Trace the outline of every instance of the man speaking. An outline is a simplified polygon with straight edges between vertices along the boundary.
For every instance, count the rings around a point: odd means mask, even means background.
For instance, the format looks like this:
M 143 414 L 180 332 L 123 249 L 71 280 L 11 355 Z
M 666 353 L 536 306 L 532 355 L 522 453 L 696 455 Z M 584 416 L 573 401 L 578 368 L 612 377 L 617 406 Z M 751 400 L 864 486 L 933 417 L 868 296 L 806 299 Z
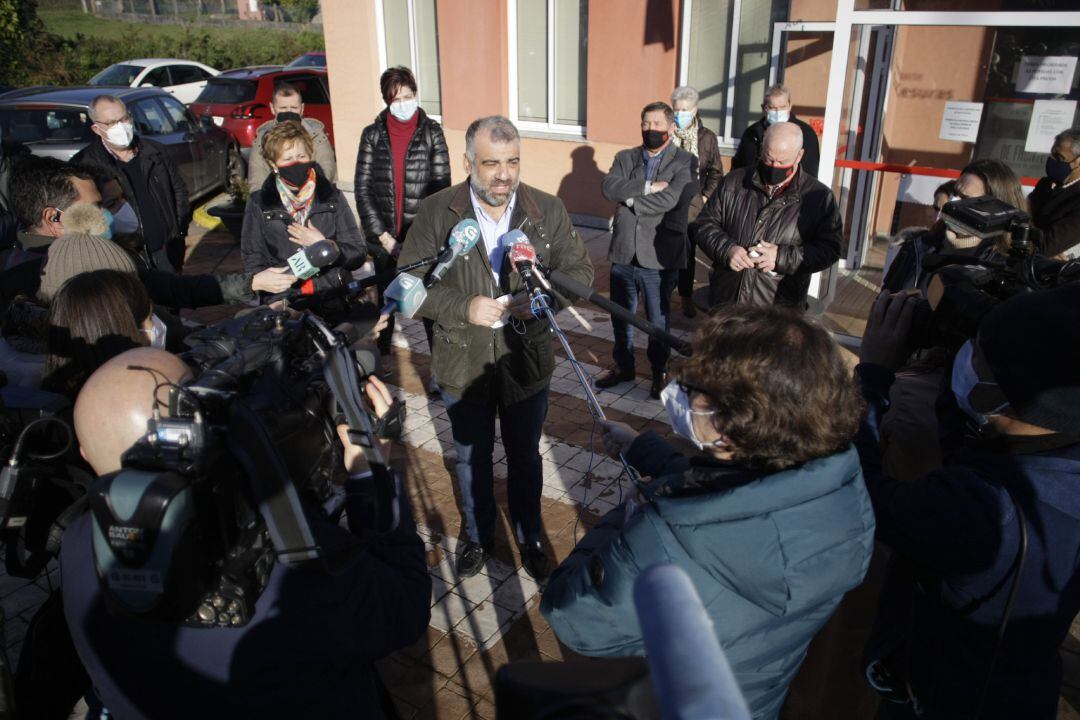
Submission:
M 538 444 L 548 405 L 548 388 L 555 361 L 548 321 L 534 318 L 520 277 L 511 268 L 499 239 L 511 230 L 523 231 L 544 263 L 589 286 L 593 277 L 593 267 L 560 199 L 519 182 L 520 144 L 517 128 L 505 117 L 493 116 L 476 120 L 467 129 L 464 167 L 470 179 L 427 198 L 416 216 L 399 259 L 401 266 L 437 254 L 446 246 L 452 230 L 461 220 L 472 219 L 480 225 L 481 241 L 457 259 L 439 282 L 431 286 L 418 314 L 435 321 L 431 371 L 443 390 L 457 453 L 456 467 L 468 539 L 458 556 L 457 571 L 463 578 L 477 574 L 493 551 L 497 517 L 492 459 L 496 416 L 500 422 L 508 469 L 507 489 L 510 518 L 526 571 L 539 581 L 549 574 L 549 561 L 541 547 L 540 503 L 542 468 Z M 557 309 L 570 301 L 556 295 L 551 299 Z M 413 271 L 421 277 L 428 268 Z

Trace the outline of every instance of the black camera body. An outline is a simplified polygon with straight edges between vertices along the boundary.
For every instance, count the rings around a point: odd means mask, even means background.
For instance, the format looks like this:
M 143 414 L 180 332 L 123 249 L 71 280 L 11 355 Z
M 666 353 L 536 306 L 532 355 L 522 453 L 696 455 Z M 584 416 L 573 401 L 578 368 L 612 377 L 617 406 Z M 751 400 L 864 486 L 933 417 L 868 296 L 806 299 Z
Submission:
M 949 202 L 942 209 L 942 219 L 958 232 L 985 240 L 1009 233 L 1011 237 L 1008 254 L 997 261 L 982 260 L 971 255 L 939 253 L 925 259 L 922 266 L 931 272 L 926 294 L 928 303 L 920 308 L 915 319 L 912 340 L 917 348 L 944 347 L 954 350 L 976 334 L 982 318 L 1000 302 L 1021 293 L 1035 292 L 1068 283 L 1080 278 L 1080 262 L 1049 259 L 1035 252 L 1042 232 L 1032 226 L 1030 215 L 993 197 L 980 197 Z
M 115 613 L 200 627 L 241 626 L 249 622 L 275 562 L 290 564 L 315 563 L 329 570 L 367 547 L 363 536 L 351 547 L 331 553 L 320 546 L 310 521 L 318 517 L 337 523 L 344 508 L 344 467 L 335 425 L 345 421 L 374 448 L 372 421 L 359 393 L 368 372 L 343 337 L 309 314 L 295 321 L 274 310 L 265 307 L 190 335 L 185 360 L 196 372 L 194 381 L 171 388 L 167 418 L 155 410 L 144 437 L 123 456 L 121 471 L 100 478 L 90 489 L 94 555 L 98 577 L 108 607 Z M 376 456 L 368 489 L 374 498 L 369 538 L 393 528 L 397 480 Z

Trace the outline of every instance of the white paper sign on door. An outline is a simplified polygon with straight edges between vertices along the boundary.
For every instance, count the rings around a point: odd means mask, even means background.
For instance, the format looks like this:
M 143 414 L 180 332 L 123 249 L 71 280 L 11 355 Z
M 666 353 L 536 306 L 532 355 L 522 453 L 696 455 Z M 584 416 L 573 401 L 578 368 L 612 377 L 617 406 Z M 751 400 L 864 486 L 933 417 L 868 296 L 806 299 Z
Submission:
M 1033 109 L 1025 146 L 1025 152 L 1049 153 L 1053 143 L 1054 137 L 1062 131 L 1070 128 L 1077 108 L 1077 101 L 1061 100 L 1036 100 L 1033 105 Z
M 1030 56 L 1024 55 L 1021 59 L 1017 80 L 1016 91 L 1024 93 L 1065 95 L 1070 92 L 1077 64 L 1077 56 Z
M 948 101 L 946 103 L 939 133 L 939 139 L 965 142 L 976 142 L 982 114 L 983 103 Z

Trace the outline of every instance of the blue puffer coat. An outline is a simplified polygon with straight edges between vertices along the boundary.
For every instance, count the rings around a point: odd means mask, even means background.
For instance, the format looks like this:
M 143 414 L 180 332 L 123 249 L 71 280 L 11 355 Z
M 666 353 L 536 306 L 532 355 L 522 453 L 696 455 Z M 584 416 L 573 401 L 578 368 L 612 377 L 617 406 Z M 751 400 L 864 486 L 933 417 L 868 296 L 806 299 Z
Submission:
M 642 474 L 657 478 L 649 485 L 650 502 L 627 517 L 624 505 L 612 511 L 588 534 L 552 576 L 543 597 L 542 611 L 562 642 L 579 653 L 598 656 L 642 655 L 645 650 L 632 599 L 633 583 L 640 572 L 657 563 L 672 563 L 687 571 L 707 609 L 754 718 L 775 718 L 812 638 L 833 613 L 845 592 L 861 583 L 872 553 L 875 521 L 856 453 L 852 449 L 773 475 L 752 475 L 731 465 L 684 457 L 655 433 L 645 433 L 632 444 L 627 458 Z

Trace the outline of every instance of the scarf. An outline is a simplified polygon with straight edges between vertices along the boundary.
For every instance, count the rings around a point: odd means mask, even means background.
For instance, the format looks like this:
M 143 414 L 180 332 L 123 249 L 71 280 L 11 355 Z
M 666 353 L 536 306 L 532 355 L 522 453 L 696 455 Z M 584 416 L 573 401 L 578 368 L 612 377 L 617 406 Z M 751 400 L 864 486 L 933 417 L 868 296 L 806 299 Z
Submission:
M 675 145 L 697 157 L 698 155 L 698 122 L 696 117 L 694 121 L 687 129 L 674 128 L 672 141 Z
M 295 222 L 302 225 L 306 223 L 314 197 L 316 186 L 316 175 L 313 167 L 309 172 L 308 178 L 302 187 L 295 189 L 283 180 L 279 175 L 275 174 L 275 182 L 282 203 Z

